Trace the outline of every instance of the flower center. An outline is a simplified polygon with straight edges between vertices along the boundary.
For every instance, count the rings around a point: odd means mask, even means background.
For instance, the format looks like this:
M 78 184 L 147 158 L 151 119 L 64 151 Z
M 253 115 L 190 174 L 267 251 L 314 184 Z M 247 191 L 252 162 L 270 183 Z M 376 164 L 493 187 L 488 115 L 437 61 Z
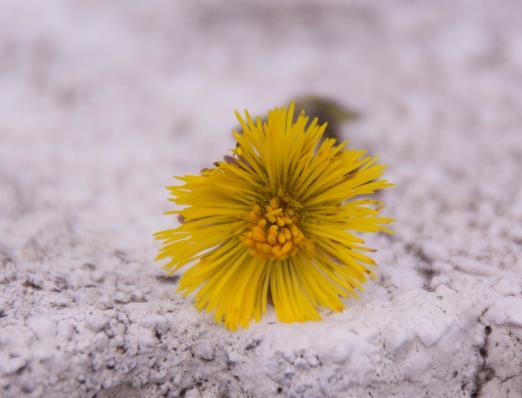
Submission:
M 303 233 L 299 228 L 297 224 L 298 218 L 295 210 L 276 197 L 271 199 L 269 203 L 264 208 L 256 203 L 248 216 L 248 220 L 251 224 L 250 229 L 244 234 L 241 237 L 242 242 L 248 247 L 253 255 L 264 260 L 273 259 L 284 259 L 290 255 L 307 242 Z

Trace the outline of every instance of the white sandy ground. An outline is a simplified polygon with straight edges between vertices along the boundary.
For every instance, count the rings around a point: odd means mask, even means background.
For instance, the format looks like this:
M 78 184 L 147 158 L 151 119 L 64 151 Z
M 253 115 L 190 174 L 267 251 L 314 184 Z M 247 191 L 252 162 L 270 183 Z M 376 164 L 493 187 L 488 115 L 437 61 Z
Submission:
M 263 1 L 238 3 L 175 1 L 33 1 L 3 0 L 0 9 L 0 397 L 93 397 L 221 397 L 522 397 L 522 3 L 518 1 L 357 2 Z M 153 258 L 158 245 L 150 236 L 175 222 L 161 213 L 169 208 L 164 188 L 175 174 L 193 173 L 222 156 L 233 144 L 228 130 L 235 124 L 231 110 L 248 107 L 256 114 L 303 92 L 329 95 L 362 112 L 361 121 L 348 126 L 345 136 L 354 145 L 380 155 L 397 187 L 383 194 L 388 214 L 398 219 L 395 236 L 367 237 L 378 250 L 379 280 L 368 284 L 359 301 L 348 300 L 344 314 L 325 313 L 323 323 L 278 324 L 271 308 L 264 319 L 243 332 L 229 333 L 175 294 L 177 278 L 166 279 Z

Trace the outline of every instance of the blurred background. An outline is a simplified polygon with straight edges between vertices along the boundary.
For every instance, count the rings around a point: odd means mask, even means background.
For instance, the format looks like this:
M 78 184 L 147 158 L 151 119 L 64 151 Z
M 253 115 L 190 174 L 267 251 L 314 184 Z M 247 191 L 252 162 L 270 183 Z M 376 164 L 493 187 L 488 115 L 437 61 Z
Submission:
M 171 183 L 170 176 L 195 171 L 220 157 L 233 145 L 230 131 L 236 124 L 232 111 L 247 108 L 254 114 L 264 114 L 266 110 L 298 96 L 315 95 L 333 100 L 359 115 L 357 122 L 344 125 L 343 138 L 380 156 L 402 180 L 394 196 L 410 188 L 420 196 L 416 206 L 433 206 L 433 198 L 423 182 L 428 178 L 441 178 L 439 190 L 453 191 L 449 203 L 464 189 L 474 196 L 488 190 L 490 179 L 505 181 L 503 196 L 507 201 L 516 181 L 510 178 L 520 164 L 520 124 L 522 48 L 521 7 L 518 1 L 491 2 L 459 1 L 416 2 L 412 1 L 372 2 L 362 1 L 249 1 L 243 2 L 193 1 L 51 1 L 3 1 L 0 16 L 0 140 L 1 217 L 11 221 L 35 212 L 57 208 L 65 217 L 80 218 L 88 214 L 89 223 L 101 218 L 120 235 L 148 224 L 157 226 L 166 204 L 162 186 Z M 13 234 L 14 223 L 3 223 L 3 236 Z M 471 193 L 468 173 L 481 178 Z M 146 227 L 142 239 L 148 239 Z
M 368 2 L 364 1 L 254 1 L 236 2 L 214 1 L 4 1 L 0 15 L 0 202 L 2 251 L 37 263 L 55 256 L 76 256 L 79 262 L 102 251 L 130 250 L 149 267 L 156 247 L 150 234 L 174 222 L 161 214 L 169 207 L 163 187 L 173 182 L 171 176 L 195 172 L 223 156 L 233 145 L 230 130 L 237 125 L 232 111 L 248 108 L 254 115 L 263 115 L 270 108 L 296 98 L 319 96 L 350 116 L 336 125 L 343 139 L 376 155 L 390 166 L 388 175 L 398 186 L 386 194 L 389 213 L 399 220 L 394 259 L 412 257 L 412 263 L 427 256 L 421 250 L 454 255 L 465 253 L 494 264 L 516 265 L 522 237 L 520 228 L 505 227 L 522 216 L 520 173 L 522 163 L 521 114 L 522 96 L 522 7 L 519 1 Z M 49 261 L 48 267 L 63 267 L 55 261 Z
M 0 211 L 2 252 L 38 263 L 49 258 L 48 267 L 62 268 L 52 256 L 76 256 L 80 262 L 101 252 L 132 251 L 148 272 L 156 248 L 150 234 L 175 222 L 161 213 L 169 209 L 165 187 L 174 181 L 171 176 L 195 172 L 219 159 L 233 146 L 231 128 L 238 126 L 232 111 L 248 108 L 253 115 L 264 115 L 268 109 L 293 99 L 321 97 L 323 112 L 343 139 L 380 157 L 389 167 L 388 175 L 398 186 L 385 194 L 390 214 L 399 220 L 393 260 L 411 257 L 413 268 L 424 250 L 455 256 L 464 252 L 493 263 L 516 265 L 522 231 L 505 225 L 521 218 L 522 120 L 522 7 L 519 1 L 370 2 L 366 1 L 254 1 L 236 2 L 214 1 L 8 1 L 3 1 L 0 22 Z

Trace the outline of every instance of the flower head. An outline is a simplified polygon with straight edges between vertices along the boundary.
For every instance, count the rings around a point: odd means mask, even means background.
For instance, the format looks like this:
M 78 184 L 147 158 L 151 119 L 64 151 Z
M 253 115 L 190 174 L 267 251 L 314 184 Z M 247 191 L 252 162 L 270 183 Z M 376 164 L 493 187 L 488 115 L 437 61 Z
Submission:
M 292 103 L 288 110 L 284 107 L 270 111 L 266 123 L 259 118 L 254 121 L 246 111 L 244 119 L 236 113 L 243 131 L 233 133 L 238 143 L 231 156 L 196 175 L 178 177 L 182 184 L 168 188 L 172 195 L 170 200 L 183 208 L 170 212 L 181 215 L 182 222 L 178 227 L 157 233 L 155 237 L 163 241 L 157 259 L 169 259 L 164 268 L 171 274 L 190 263 L 190 267 L 181 277 L 178 288 L 186 295 L 195 292 L 195 304 L 198 309 L 214 312 L 214 319 L 234 331 L 238 326 L 247 327 L 251 319 L 259 320 L 264 313 L 270 296 L 279 321 L 288 322 L 322 319 L 318 310 L 322 306 L 339 312 L 344 308 L 342 297 L 356 296 L 368 276 L 373 276 L 374 261 L 364 253 L 372 252 L 355 232 L 392 232 L 386 227 L 393 219 L 379 216 L 382 203 L 367 196 L 391 184 L 380 178 L 385 170 L 374 157 L 367 156 L 365 151 L 345 148 L 345 143 L 337 144 L 335 139 L 322 139 L 327 124 L 319 125 L 316 118 L 311 123 L 303 112 L 295 119 Z

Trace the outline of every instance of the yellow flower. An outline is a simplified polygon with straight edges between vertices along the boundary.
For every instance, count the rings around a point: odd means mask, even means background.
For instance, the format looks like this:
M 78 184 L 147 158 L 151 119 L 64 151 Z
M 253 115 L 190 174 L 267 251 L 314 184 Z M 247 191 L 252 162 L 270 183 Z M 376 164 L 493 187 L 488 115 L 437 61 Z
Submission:
M 302 112 L 294 121 L 294 105 L 286 107 L 270 110 L 266 124 L 258 117 L 255 122 L 246 111 L 246 120 L 236 113 L 243 133 L 233 132 L 238 143 L 231 156 L 196 175 L 178 177 L 182 185 L 168 187 L 172 196 L 170 200 L 183 208 L 168 213 L 179 214 L 182 222 L 178 227 L 157 233 L 155 237 L 164 242 L 156 259 L 169 259 L 164 268 L 171 274 L 186 265 L 191 266 L 181 277 L 178 290 L 187 295 L 195 292 L 195 304 L 198 309 L 214 312 L 215 321 L 234 331 L 238 326 L 247 327 L 251 319 L 259 320 L 265 311 L 270 296 L 279 321 L 287 322 L 321 320 L 318 308 L 325 307 L 338 312 L 344 308 L 342 297 L 356 296 L 367 276 L 373 276 L 374 261 L 363 253 L 375 251 L 364 246 L 364 241 L 353 233 L 360 232 L 392 232 L 385 226 L 394 220 L 379 216 L 382 203 L 367 196 L 391 184 L 380 178 L 384 170 L 375 157 L 367 156 L 365 151 L 345 148 L 345 142 L 337 145 L 334 139 L 322 139 L 327 124 L 319 125 L 316 118 L 308 125 L 308 117 Z

